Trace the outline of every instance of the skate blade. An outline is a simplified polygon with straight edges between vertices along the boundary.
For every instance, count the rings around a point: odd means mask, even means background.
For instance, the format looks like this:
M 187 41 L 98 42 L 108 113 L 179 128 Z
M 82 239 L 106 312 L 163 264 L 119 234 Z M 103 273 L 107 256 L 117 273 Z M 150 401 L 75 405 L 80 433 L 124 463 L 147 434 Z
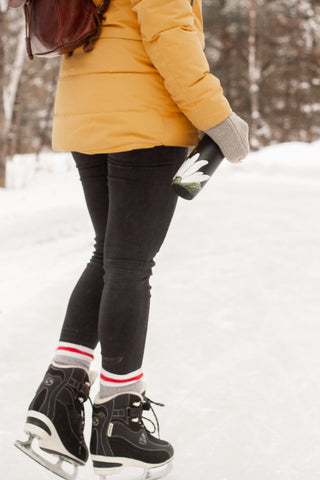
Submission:
M 163 478 L 171 472 L 173 468 L 173 463 L 174 462 L 170 461 L 164 465 L 155 467 L 145 468 L 143 474 L 137 477 L 131 476 L 130 474 L 130 480 L 157 480 Z M 106 480 L 111 479 L 118 480 L 129 480 L 128 472 L 124 472 L 123 474 L 111 473 L 107 475 L 106 474 L 100 475 L 100 480 Z
M 172 470 L 173 468 L 173 462 L 171 461 L 165 465 L 161 467 L 153 467 L 145 470 L 144 475 L 140 478 L 144 480 L 156 480 L 168 475 Z
M 52 463 L 48 460 L 35 451 L 32 446 L 32 443 L 35 438 L 33 435 L 29 435 L 28 441 L 22 441 L 18 440 L 13 444 L 25 454 L 50 471 L 58 476 L 63 478 L 66 480 L 75 480 L 77 476 L 78 470 L 78 465 L 58 455 L 55 455 L 58 459 L 56 463 Z M 69 473 L 61 466 L 66 462 L 73 465 L 74 469 L 72 473 Z M 54 459 L 54 454 L 49 456 Z

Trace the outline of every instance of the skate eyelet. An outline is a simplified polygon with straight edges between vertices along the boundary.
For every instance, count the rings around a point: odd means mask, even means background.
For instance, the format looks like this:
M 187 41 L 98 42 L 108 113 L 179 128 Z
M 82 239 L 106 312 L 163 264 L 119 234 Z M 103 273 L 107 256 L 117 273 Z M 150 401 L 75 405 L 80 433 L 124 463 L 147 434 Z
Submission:
M 54 381 L 52 377 L 48 376 L 44 381 L 44 384 L 48 386 L 50 386 L 54 384 Z
M 92 425 L 95 427 L 97 427 L 99 424 L 99 418 L 97 417 L 93 417 L 92 421 Z

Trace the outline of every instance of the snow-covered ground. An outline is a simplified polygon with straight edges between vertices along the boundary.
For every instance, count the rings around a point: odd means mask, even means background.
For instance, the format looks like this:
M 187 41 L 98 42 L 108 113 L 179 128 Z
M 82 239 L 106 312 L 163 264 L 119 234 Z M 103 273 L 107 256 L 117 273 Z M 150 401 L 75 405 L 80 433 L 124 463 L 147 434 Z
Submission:
M 225 161 L 198 197 L 191 202 L 180 200 L 169 234 L 159 255 L 152 279 L 152 305 L 144 367 L 149 397 L 167 404 L 165 409 L 158 409 L 162 436 L 174 444 L 176 453 L 175 466 L 167 480 L 190 480 L 205 478 L 212 480 L 319 480 L 320 469 L 320 141 L 311 145 L 295 143 L 272 146 L 252 155 L 241 165 L 231 165 Z M 55 477 L 30 460 L 12 446 L 15 439 L 21 438 L 26 409 L 54 352 L 69 295 L 91 252 L 93 231 L 87 214 L 77 174 L 69 155 L 50 155 L 41 157 L 35 169 L 33 157 L 16 158 L 9 171 L 9 189 L 0 191 L 0 248 L 1 394 L 0 478 L 30 480 Z M 94 479 L 90 463 L 79 474 L 79 480 Z

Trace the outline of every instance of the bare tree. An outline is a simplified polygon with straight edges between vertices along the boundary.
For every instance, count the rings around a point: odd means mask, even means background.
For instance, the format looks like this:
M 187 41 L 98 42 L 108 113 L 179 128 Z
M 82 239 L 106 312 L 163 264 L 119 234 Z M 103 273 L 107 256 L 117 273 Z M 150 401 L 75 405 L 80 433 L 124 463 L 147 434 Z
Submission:
M 23 26 L 19 21 L 18 34 L 15 41 L 15 53 L 13 62 L 9 65 L 9 60 L 7 56 L 5 47 L 9 42 L 9 29 L 7 16 L 8 10 L 5 2 L 1 2 L 0 5 L 0 187 L 5 187 L 6 171 L 6 163 L 9 152 L 8 145 L 8 140 L 11 129 L 14 111 L 20 79 L 22 74 L 25 57 L 25 44 Z
M 5 125 L 6 121 L 5 117 L 4 96 L 4 85 L 5 81 L 4 76 L 5 63 L 4 52 L 4 34 L 6 26 L 5 21 L 5 13 L 0 7 L 0 188 L 5 186 L 6 167 L 7 147 Z
M 252 141 L 255 141 L 258 128 L 258 123 L 260 118 L 259 97 L 259 80 L 261 76 L 261 71 L 260 66 L 257 60 L 257 47 L 256 43 L 257 27 L 257 23 L 256 19 L 257 15 L 257 4 L 256 0 L 249 0 L 249 22 L 248 61 L 248 72 L 249 88 L 251 108 L 251 122 Z

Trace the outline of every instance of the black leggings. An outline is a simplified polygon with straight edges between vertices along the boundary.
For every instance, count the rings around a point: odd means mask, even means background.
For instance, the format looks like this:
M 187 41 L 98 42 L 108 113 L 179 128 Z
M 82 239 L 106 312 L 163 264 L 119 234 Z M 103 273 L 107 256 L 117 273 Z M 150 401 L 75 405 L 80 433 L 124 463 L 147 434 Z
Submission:
M 92 257 L 71 294 L 61 334 L 60 341 L 78 344 L 94 349 L 100 340 L 101 345 L 102 365 L 105 370 L 119 375 L 126 374 L 141 368 L 147 330 L 150 299 L 150 289 L 149 280 L 154 264 L 154 257 L 159 250 L 165 237 L 176 206 L 177 198 L 171 187 L 171 179 L 187 155 L 187 147 L 158 146 L 153 148 L 132 150 L 127 152 L 89 155 L 75 152 L 73 154 L 83 187 L 86 201 L 95 232 L 95 249 Z

